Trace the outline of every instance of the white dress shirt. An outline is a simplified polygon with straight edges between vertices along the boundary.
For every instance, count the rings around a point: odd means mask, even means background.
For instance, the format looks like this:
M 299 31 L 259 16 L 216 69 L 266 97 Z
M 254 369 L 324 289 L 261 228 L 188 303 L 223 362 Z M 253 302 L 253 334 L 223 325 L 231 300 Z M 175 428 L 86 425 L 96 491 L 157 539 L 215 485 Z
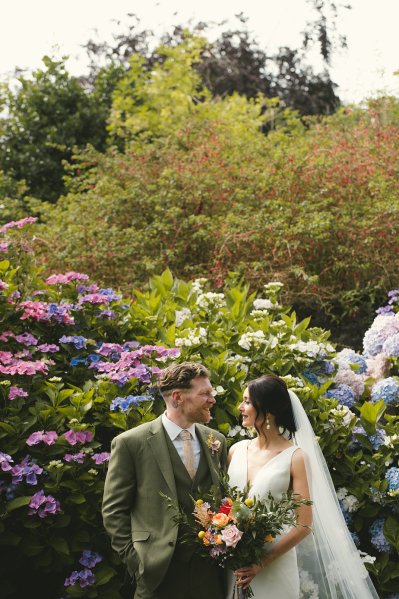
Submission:
M 183 453 L 183 442 L 179 435 L 182 430 L 187 430 L 191 433 L 192 437 L 192 441 L 194 453 L 194 459 L 195 469 L 197 470 L 199 465 L 200 455 L 201 448 L 199 440 L 196 434 L 195 425 L 196 424 L 192 424 L 188 429 L 183 429 L 178 425 L 170 420 L 165 413 L 162 416 L 162 423 L 166 432 L 171 440 L 184 464 Z

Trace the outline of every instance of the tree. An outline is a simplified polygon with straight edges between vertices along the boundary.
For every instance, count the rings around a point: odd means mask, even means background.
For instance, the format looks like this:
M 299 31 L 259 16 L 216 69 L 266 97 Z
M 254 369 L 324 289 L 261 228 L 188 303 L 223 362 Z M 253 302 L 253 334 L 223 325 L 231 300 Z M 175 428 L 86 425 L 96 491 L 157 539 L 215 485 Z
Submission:
M 66 69 L 64 59 L 56 61 L 44 56 L 44 68 L 34 72 L 31 78 L 22 75 L 18 78 L 19 88 L 15 91 L 9 86 L 3 89 L 2 98 L 5 109 L 5 115 L 0 122 L 0 168 L 17 180 L 25 180 L 30 194 L 44 200 L 55 201 L 64 191 L 63 177 L 64 173 L 63 160 L 70 160 L 74 146 L 82 147 L 89 143 L 102 150 L 107 136 L 105 127 L 107 112 L 101 102 L 100 90 L 96 93 L 89 94 L 77 78 L 70 76 Z

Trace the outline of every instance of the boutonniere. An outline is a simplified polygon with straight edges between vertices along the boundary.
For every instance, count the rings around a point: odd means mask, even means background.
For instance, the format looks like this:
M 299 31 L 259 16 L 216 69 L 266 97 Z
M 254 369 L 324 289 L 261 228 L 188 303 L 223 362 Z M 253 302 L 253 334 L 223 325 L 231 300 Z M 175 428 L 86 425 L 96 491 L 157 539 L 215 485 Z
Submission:
M 219 450 L 221 445 L 221 441 L 216 439 L 212 432 L 210 433 L 207 439 L 207 445 L 213 455 L 217 454 Z

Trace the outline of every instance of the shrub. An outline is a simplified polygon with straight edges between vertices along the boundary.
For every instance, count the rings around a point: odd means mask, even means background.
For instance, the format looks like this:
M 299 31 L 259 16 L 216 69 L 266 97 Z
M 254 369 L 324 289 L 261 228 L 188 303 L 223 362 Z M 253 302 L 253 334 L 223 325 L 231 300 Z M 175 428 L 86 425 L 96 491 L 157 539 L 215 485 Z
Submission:
M 375 403 L 367 401 L 373 379 L 366 377 L 362 395 L 354 392 L 354 404 L 348 407 L 326 392 L 339 372 L 346 369 L 363 378 L 364 358 L 347 353 L 337 359 L 327 331 L 310 326 L 310 318 L 298 322 L 294 312 L 280 303 L 281 283 L 267 282 L 260 296 L 249 292 L 248 286 L 231 274 L 216 292 L 205 278 L 188 283 L 174 278 L 168 270 L 152 278 L 146 291 L 135 290 L 133 298 L 125 298 L 111 288 L 99 288 L 83 273 L 72 271 L 43 279 L 34 264 L 26 229 L 31 221 L 24 219 L 3 227 L 0 293 L 1 315 L 0 389 L 2 394 L 0 430 L 1 445 L 0 462 L 1 544 L 7 549 L 0 564 L 4 597 L 19 597 L 37 588 L 43 597 L 96 597 L 116 599 L 122 595 L 122 567 L 103 530 L 100 509 L 104 478 L 111 440 L 119 432 L 151 420 L 163 412 L 163 403 L 154 385 L 160 368 L 170 359 L 201 361 L 211 372 L 217 400 L 211 425 L 224 432 L 231 443 L 245 434 L 239 423 L 238 405 L 246 381 L 264 372 L 276 372 L 298 393 L 310 417 L 332 473 L 347 518 L 382 592 L 393 592 L 397 575 L 394 553 L 398 546 L 398 527 L 396 513 L 397 476 L 394 464 L 399 443 L 394 406 L 381 399 Z M 378 553 L 375 563 L 368 555 Z

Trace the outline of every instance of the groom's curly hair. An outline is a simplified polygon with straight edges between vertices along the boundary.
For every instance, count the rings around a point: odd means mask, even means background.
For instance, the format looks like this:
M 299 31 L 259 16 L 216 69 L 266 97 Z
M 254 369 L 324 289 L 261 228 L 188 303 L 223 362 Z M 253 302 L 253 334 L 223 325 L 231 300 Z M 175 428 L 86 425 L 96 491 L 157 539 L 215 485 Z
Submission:
M 198 377 L 210 378 L 210 373 L 202 364 L 191 362 L 184 362 L 179 364 L 171 364 L 161 372 L 158 384 L 158 388 L 163 396 L 174 389 L 190 389 L 192 380 Z

